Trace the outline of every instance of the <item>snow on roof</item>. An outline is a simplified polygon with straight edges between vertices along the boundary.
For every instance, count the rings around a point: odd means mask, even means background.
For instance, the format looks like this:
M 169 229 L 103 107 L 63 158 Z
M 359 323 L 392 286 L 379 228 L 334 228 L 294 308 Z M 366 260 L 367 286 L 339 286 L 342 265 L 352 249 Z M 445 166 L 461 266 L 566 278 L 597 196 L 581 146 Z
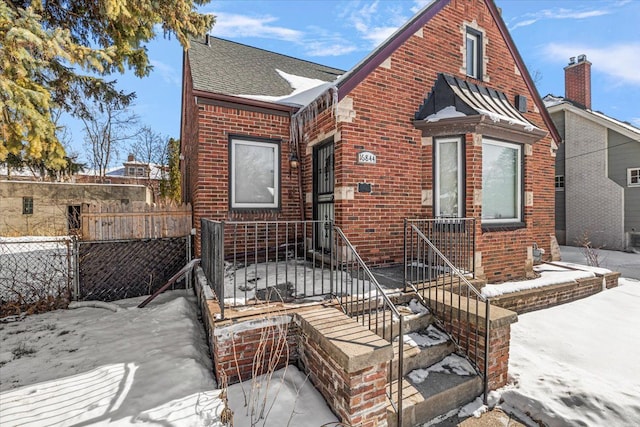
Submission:
M 257 100 L 273 102 L 286 105 L 300 106 L 304 106 L 310 103 L 320 95 L 331 87 L 335 85 L 335 82 L 327 82 L 323 80 L 305 77 L 288 73 L 276 68 L 276 71 L 282 78 L 286 80 L 293 90 L 290 94 L 281 96 L 257 95 L 251 95 L 241 94 L 236 96 Z
M 548 94 L 542 99 L 546 108 L 551 108 L 563 104 L 567 104 L 580 109 L 608 122 L 640 136 L 640 128 L 637 127 L 609 116 L 601 112 L 579 106 L 567 99 L 563 97 Z

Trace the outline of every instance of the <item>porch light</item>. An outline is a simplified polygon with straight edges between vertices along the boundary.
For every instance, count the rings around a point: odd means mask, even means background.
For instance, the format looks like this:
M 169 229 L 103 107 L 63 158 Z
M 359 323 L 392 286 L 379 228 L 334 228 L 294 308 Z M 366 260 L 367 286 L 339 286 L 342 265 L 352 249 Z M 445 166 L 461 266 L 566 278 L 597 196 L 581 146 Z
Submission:
M 295 152 L 291 152 L 290 156 L 289 157 L 290 165 L 291 169 L 297 169 L 299 165 L 299 160 L 297 155 Z

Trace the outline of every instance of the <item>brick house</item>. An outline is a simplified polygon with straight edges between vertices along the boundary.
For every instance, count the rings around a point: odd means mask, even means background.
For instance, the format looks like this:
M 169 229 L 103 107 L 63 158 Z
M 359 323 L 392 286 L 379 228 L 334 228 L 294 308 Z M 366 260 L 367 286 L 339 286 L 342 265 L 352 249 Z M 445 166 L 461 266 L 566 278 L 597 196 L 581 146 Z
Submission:
M 595 246 L 615 250 L 640 250 L 640 129 L 592 109 L 591 100 L 591 64 L 584 54 L 572 59 L 565 69 L 565 97 L 547 95 L 544 100 L 550 114 L 564 142 L 559 148 L 556 159 L 556 175 L 555 179 L 556 199 L 555 226 L 557 239 L 561 244 L 578 245 L 586 238 Z
M 222 220 L 334 220 L 370 265 L 390 265 L 402 262 L 404 218 L 475 217 L 475 274 L 492 282 L 524 277 L 532 272 L 534 245 L 549 253 L 554 234 L 554 162 L 559 136 L 494 2 L 490 0 L 436 0 L 423 9 L 353 68 L 344 71 L 213 37 L 194 42 L 184 55 L 181 130 L 183 196 L 193 207 L 194 223 L 199 227 L 201 217 Z

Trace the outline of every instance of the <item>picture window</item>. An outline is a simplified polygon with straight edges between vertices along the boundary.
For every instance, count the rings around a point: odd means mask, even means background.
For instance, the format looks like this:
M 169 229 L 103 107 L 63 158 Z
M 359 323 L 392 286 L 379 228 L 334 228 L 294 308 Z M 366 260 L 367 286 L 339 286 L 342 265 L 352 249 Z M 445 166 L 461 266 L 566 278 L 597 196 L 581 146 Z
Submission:
M 231 198 L 231 208 L 245 208 L 274 209 L 279 208 L 280 198 L 279 178 L 280 160 L 280 142 L 270 140 L 254 140 L 239 138 L 232 138 L 230 142 L 230 156 L 231 172 L 230 176 Z
M 482 223 L 511 223 L 522 222 L 522 147 L 516 144 L 484 139 L 482 153 Z

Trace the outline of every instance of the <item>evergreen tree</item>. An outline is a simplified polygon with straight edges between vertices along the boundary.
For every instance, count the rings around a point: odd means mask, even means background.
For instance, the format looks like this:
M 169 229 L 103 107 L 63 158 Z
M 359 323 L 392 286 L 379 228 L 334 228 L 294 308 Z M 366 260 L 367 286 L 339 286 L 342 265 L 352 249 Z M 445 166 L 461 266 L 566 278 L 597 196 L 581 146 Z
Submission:
M 140 0 L 129 2 L 110 0 L 89 2 L 82 0 L 33 1 L 29 0 L 6 1 L 0 0 L 0 157 L 0 162 L 5 162 L 9 153 L 25 160 L 42 160 L 48 169 L 58 170 L 65 167 L 65 150 L 56 135 L 51 109 L 60 108 L 79 118 L 90 118 L 91 112 L 87 107 L 93 101 L 129 95 L 116 91 L 114 81 L 105 81 L 103 76 L 130 68 L 139 78 L 148 75 L 151 69 L 145 44 L 155 37 L 157 28 L 161 28 L 165 37 L 175 36 L 185 48 L 189 48 L 189 37 L 202 35 L 210 29 L 214 21 L 213 15 L 196 13 L 195 6 L 205 4 L 210 0 L 178 0 L 168 1 Z

